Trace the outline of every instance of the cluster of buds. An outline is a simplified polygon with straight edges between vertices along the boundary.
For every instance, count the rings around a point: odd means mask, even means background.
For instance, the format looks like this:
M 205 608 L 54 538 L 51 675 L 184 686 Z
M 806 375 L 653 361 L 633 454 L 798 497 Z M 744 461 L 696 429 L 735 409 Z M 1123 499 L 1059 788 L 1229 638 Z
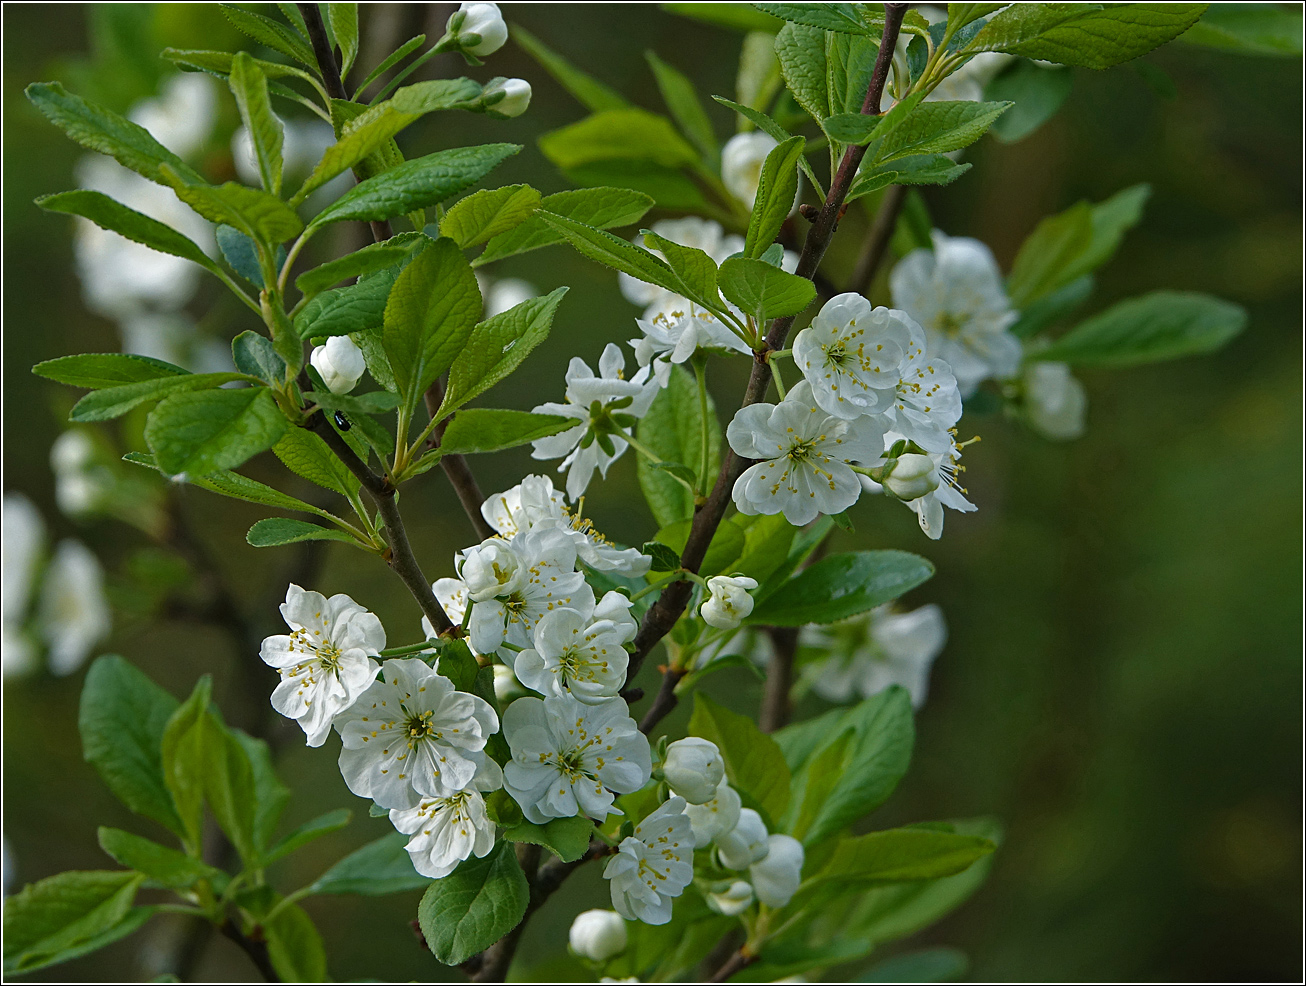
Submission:
M 508 29 L 498 5 L 494 3 L 463 3 L 447 22 L 445 35 L 437 42 L 434 51 L 458 51 L 470 65 L 481 65 L 483 58 L 499 50 L 507 41 Z M 523 79 L 497 77 L 487 83 L 475 108 L 497 118 L 508 119 L 522 115 L 529 106 L 532 94 L 531 85 Z
M 903 501 L 915 500 L 932 492 L 939 487 L 939 478 L 936 463 L 924 450 L 907 440 L 899 440 L 886 452 L 881 464 L 869 471 L 870 478 L 884 486 L 886 491 Z

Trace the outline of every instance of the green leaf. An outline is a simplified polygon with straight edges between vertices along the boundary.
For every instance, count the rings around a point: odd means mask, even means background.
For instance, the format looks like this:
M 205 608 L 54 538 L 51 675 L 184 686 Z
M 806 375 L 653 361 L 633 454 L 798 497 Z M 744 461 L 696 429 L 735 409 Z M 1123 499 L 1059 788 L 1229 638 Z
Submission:
M 538 207 L 554 215 L 562 216 L 598 229 L 607 229 L 624 226 L 638 221 L 654 204 L 654 198 L 628 188 L 596 187 L 556 193 L 543 198 Z M 563 234 L 538 216 L 532 216 L 514 229 L 497 235 L 491 239 L 483 253 L 473 262 L 476 266 L 564 241 Z
M 241 746 L 251 767 L 254 799 L 253 832 L 254 844 L 261 857 L 272 841 L 282 813 L 290 798 L 290 791 L 278 777 L 268 743 L 234 728 L 228 731 Z
M 288 469 L 318 485 L 347 497 L 352 496 L 359 488 L 359 480 L 353 476 L 320 436 L 303 428 L 289 428 L 273 446 L 273 452 Z
M 892 184 L 907 185 L 949 185 L 973 166 L 969 163 L 956 164 L 943 153 L 900 158 L 894 162 L 891 168 L 872 168 L 861 171 L 853 183 L 846 200 L 851 201 Z
M 520 26 L 514 23 L 512 30 L 513 40 L 538 62 L 569 93 L 588 109 L 595 112 L 625 108 L 629 105 L 619 93 L 580 70 Z
M 305 295 L 315 295 L 343 281 L 393 266 L 408 258 L 416 244 L 412 242 L 396 244 L 386 241 L 371 244 L 361 249 L 307 271 L 297 277 L 295 283 L 298 290 Z
M 1122 302 L 1077 326 L 1046 349 L 1030 355 L 1035 359 L 1065 362 L 1080 366 L 1121 368 L 1211 352 L 1223 346 L 1245 328 L 1248 316 L 1242 307 L 1208 295 L 1185 292 L 1159 291 Z
M 714 96 L 713 100 L 738 112 L 764 132 L 768 134 L 781 143 L 790 138 L 791 134 L 764 113 L 750 107 L 731 101 L 719 96 Z M 798 165 L 814 188 L 822 189 L 823 185 L 816 176 L 805 156 L 801 155 L 798 160 Z
M 878 983 L 934 983 L 960 981 L 968 970 L 969 964 L 966 954 L 958 949 L 946 947 L 932 947 L 893 956 L 874 965 L 861 978 L 861 982 Z
M 1287 9 L 1277 4 L 1243 3 L 1211 4 L 1196 24 L 1181 36 L 1181 42 L 1217 49 L 1231 53 L 1258 56 L 1301 57 L 1303 53 L 1303 19 L 1300 11 Z
M 523 919 L 529 899 L 529 886 L 510 845 L 500 841 L 484 859 L 469 858 L 447 877 L 432 882 L 419 904 L 418 918 L 423 935 L 433 955 L 445 965 L 458 965 L 500 939 Z
M 172 889 L 189 889 L 202 880 L 208 880 L 219 893 L 227 881 L 227 875 L 220 870 L 176 850 L 123 830 L 100 826 L 97 831 L 98 840 L 102 849 L 119 864 L 138 871 L 164 887 Z
M 687 464 L 697 468 L 702 459 L 703 425 L 696 382 L 693 376 L 681 366 L 673 366 L 668 385 L 657 394 L 647 414 L 638 422 L 636 437 L 663 460 Z M 641 489 L 657 523 L 663 527 L 692 517 L 694 508 L 693 495 L 664 471 L 655 470 L 647 458 L 640 456 L 637 461 L 637 475 Z M 709 476 L 719 472 L 722 435 L 710 394 L 708 398 L 709 425 L 707 434 Z
M 1052 293 L 1028 305 L 1021 313 L 1019 320 L 1009 330 L 1018 338 L 1027 339 L 1070 315 L 1088 299 L 1095 287 L 1095 281 L 1092 275 L 1084 275 Z
M 910 696 L 899 686 L 893 686 L 843 713 L 836 724 L 825 729 L 819 746 L 810 754 L 795 783 L 798 790 L 807 790 L 817 774 L 832 774 L 836 779 L 812 816 L 806 829 L 791 824 L 790 831 L 807 846 L 814 846 L 866 815 L 886 801 L 908 769 L 914 738 L 914 729 Z M 844 743 L 842 759 L 823 756 L 832 745 Z
M 222 78 L 229 77 L 235 56 L 231 52 L 187 49 L 165 48 L 161 53 L 162 57 L 170 61 L 183 71 L 200 71 Z M 314 77 L 297 67 L 283 63 L 254 58 L 253 62 L 269 80 L 290 77 L 308 81 Z
M 284 134 L 282 124 L 273 112 L 270 103 L 267 80 L 251 56 L 244 52 L 237 52 L 234 57 L 228 81 L 243 122 L 250 137 L 264 190 L 276 196 L 280 196 L 283 164 L 282 153 Z
M 785 562 L 797 531 L 781 514 L 773 515 L 758 515 L 750 517 L 736 516 L 734 522 L 744 527 L 745 547 L 735 565 L 737 571 L 756 580 L 762 584 L 780 569 Z
M 125 167 L 159 184 L 169 184 L 159 170 L 164 164 L 189 181 L 202 181 L 201 177 L 173 153 L 162 146 L 143 128 L 108 110 L 90 103 L 70 93 L 57 83 L 33 83 L 25 91 L 28 98 L 47 118 L 83 147 L 112 157 Z
M 286 374 L 286 364 L 276 352 L 272 342 L 267 337 L 251 331 L 245 331 L 236 336 L 232 343 L 233 361 L 240 372 L 256 377 L 268 384 L 280 384 L 284 382 Z
M 723 261 L 719 277 L 721 291 L 727 299 L 762 323 L 781 316 L 797 315 L 807 308 L 815 298 L 815 285 L 809 280 L 786 272 L 762 260 L 738 257 Z
M 231 226 L 223 224 L 216 227 L 216 239 L 223 258 L 236 274 L 257 288 L 262 289 L 265 285 L 257 248 L 253 240 L 248 236 Z M 284 260 L 284 247 L 278 249 L 276 265 L 279 270 Z
M 342 77 L 347 77 L 355 61 L 359 48 L 358 3 L 328 3 L 328 23 L 341 54 L 341 64 L 340 68 Z
M 358 543 L 355 538 L 343 531 L 292 518 L 266 518 L 255 523 L 246 534 L 246 541 L 253 547 L 272 547 L 312 540 L 331 540 L 354 544 Z
M 112 930 L 127 917 L 144 875 L 130 871 L 69 871 L 32 884 L 5 901 L 3 919 L 3 957 L 5 974 L 12 975 L 69 959 L 85 952 L 77 949 Z
M 451 681 L 458 690 L 471 693 L 474 689 L 480 667 L 470 649 L 464 641 L 453 641 L 441 649 L 437 664 L 437 670 Z
M 755 802 L 767 815 L 772 823 L 783 817 L 789 801 L 790 772 L 778 745 L 772 737 L 760 731 L 751 719 L 733 712 L 713 701 L 701 692 L 696 692 L 688 733 L 714 742 L 722 754 L 730 784 Z
M 770 247 L 793 208 L 798 188 L 798 161 L 802 158 L 806 140 L 800 136 L 795 136 L 779 144 L 770 151 L 761 169 L 757 194 L 748 226 L 744 256 L 757 259 Z
M 217 387 L 224 383 L 245 379 L 244 375 L 232 373 L 188 374 L 182 375 L 159 376 L 134 383 L 108 387 L 85 396 L 70 411 L 70 420 L 79 422 L 100 421 L 116 418 L 144 403 L 159 400 L 182 391 L 191 391 Z
M 1081 4 L 1050 3 L 1037 5 L 1016 4 L 993 16 L 963 50 L 968 53 L 982 51 L 1003 51 L 1032 58 L 1098 69 L 1104 69 L 1143 55 L 1182 34 L 1195 24 L 1208 5 L 1177 3 Z
M 409 161 L 359 183 L 316 216 L 309 225 L 314 228 L 342 220 L 380 221 L 439 204 L 476 183 L 506 159 L 522 150 L 520 145 L 494 143 L 442 151 Z
M 911 553 L 894 550 L 879 550 L 835 554 L 822 559 L 789 580 L 776 592 L 761 603 L 746 622 L 782 626 L 802 626 L 809 623 L 829 624 L 859 614 L 893 599 L 928 580 L 934 574 L 934 566 L 927 560 Z
M 949 152 L 962 149 L 980 138 L 994 121 L 1010 107 L 1011 103 L 990 103 L 970 101 L 921 102 L 894 124 L 888 116 L 877 135 L 877 143 L 867 152 L 874 155 L 875 164 L 889 163 L 905 157 Z
M 1036 64 L 1030 61 L 1021 60 L 989 82 L 984 91 L 984 99 L 992 101 L 1010 101 L 1015 105 L 993 123 L 990 133 L 1003 143 L 1014 143 L 1031 134 L 1057 113 L 1069 94 L 1073 85 L 1073 73 L 1070 69 L 1050 67 Z
M 580 859 L 588 849 L 595 827 L 590 820 L 581 816 L 553 819 L 543 826 L 525 821 L 503 831 L 501 839 L 516 843 L 528 843 L 543 846 L 564 862 L 573 862 Z
M 294 852 L 319 838 L 341 829 L 348 825 L 352 815 L 348 809 L 337 809 L 314 818 L 293 830 L 271 847 L 263 856 L 264 867 Z
M 844 33 L 826 33 L 826 62 L 829 114 L 859 113 L 865 104 L 865 98 L 871 82 L 878 53 L 878 39 Z
M 368 335 L 383 325 L 385 307 L 394 284 L 400 272 L 396 267 L 362 277 L 357 284 L 321 292 L 308 303 L 295 318 L 296 329 L 302 339 L 359 333 Z
M 598 161 L 627 160 L 646 160 L 671 169 L 693 165 L 699 160 L 696 151 L 679 133 L 666 117 L 633 107 L 598 112 L 566 127 L 545 134 L 539 138 L 539 145 L 546 158 L 560 168 L 567 169 Z
M 754 3 L 754 7 L 783 20 L 831 31 L 860 35 L 879 35 L 880 29 L 873 29 L 858 8 L 862 6 L 849 3 Z M 882 14 L 879 21 L 882 25 Z
M 786 85 L 798 104 L 818 121 L 829 115 L 829 94 L 827 76 L 825 34 L 822 29 L 787 22 L 776 36 L 775 49 Z
M 241 32 L 274 50 L 315 70 L 318 65 L 306 40 L 295 30 L 260 14 L 244 10 L 228 4 L 221 4 L 223 11 L 229 21 Z
M 183 826 L 164 778 L 161 745 L 166 725 L 179 704 L 174 698 L 119 655 L 99 656 L 90 666 L 82 691 L 78 723 L 85 760 L 93 765 L 113 794 L 132 811 L 152 819 L 177 834 L 183 834 Z
M 983 837 L 933 829 L 908 827 L 874 832 L 839 840 L 831 857 L 811 880 L 822 883 L 852 883 L 862 886 L 935 879 L 960 873 L 996 849 L 995 843 Z
M 642 553 L 651 557 L 652 561 L 651 571 L 670 572 L 677 570 L 680 566 L 680 555 L 672 548 L 657 541 L 650 541 L 643 544 L 641 548 Z
M 160 403 L 147 418 L 144 434 L 160 469 L 170 475 L 185 474 L 200 476 L 222 469 L 236 468 L 257 453 L 272 447 L 288 427 L 288 422 L 265 387 L 215 390 L 172 394 Z
M 592 260 L 624 273 L 682 295 L 688 290 L 668 264 L 647 251 L 610 233 L 540 210 L 537 216 L 559 231 L 578 252 Z
M 977 20 L 986 17 L 994 12 L 1003 8 L 1007 4 L 999 3 L 950 3 L 948 9 L 947 26 L 952 28 L 956 32 Z
M 705 213 L 720 208 L 708 201 L 701 188 L 688 173 L 647 160 L 605 160 L 560 170 L 571 184 L 584 187 L 618 186 L 650 196 L 661 209 Z
M 660 251 L 668 264 L 684 286 L 686 296 L 711 310 L 719 311 L 723 308 L 717 288 L 717 263 L 702 250 L 677 243 L 649 230 L 641 230 L 647 248 Z
M 539 414 L 515 410 L 473 408 L 458 411 L 450 421 L 441 442 L 440 449 L 443 453 L 470 454 L 494 452 L 522 445 L 576 426 L 576 418 Z
M 428 387 L 443 374 L 470 343 L 470 337 L 482 310 L 481 295 L 473 272 L 453 240 L 442 237 L 412 261 L 397 278 L 386 305 L 382 341 L 404 407 L 415 408 Z
M 163 778 L 182 823 L 182 840 L 190 854 L 197 855 L 201 846 L 201 832 L 204 789 L 204 732 L 211 692 L 211 677 L 206 674 L 199 679 L 187 700 L 174 710 L 165 727 L 161 742 Z
M 48 211 L 80 216 L 105 229 L 160 252 L 189 260 L 214 273 L 220 272 L 218 266 L 193 241 L 165 224 L 132 209 L 97 191 L 77 190 L 39 197 L 35 201 L 37 205 Z
M 450 368 L 446 396 L 436 416 L 443 417 L 484 392 L 513 372 L 531 352 L 548 336 L 556 310 L 568 288 L 563 286 L 542 297 L 529 299 L 476 325 Z
M 303 229 L 303 224 L 292 208 L 270 193 L 231 182 L 218 186 L 209 185 L 200 181 L 188 182 L 165 164 L 159 172 L 179 198 L 201 216 L 215 223 L 231 226 L 265 247 L 269 248 L 298 236 Z
M 430 881 L 415 872 L 405 846 L 410 837 L 400 832 L 390 832 L 352 853 L 339 861 L 310 886 L 311 894 L 351 894 L 367 896 L 379 896 L 402 892 L 426 886 Z
M 440 234 L 454 240 L 460 248 L 465 249 L 485 242 L 498 235 L 516 228 L 528 219 L 541 204 L 541 194 L 529 185 L 520 184 L 478 191 L 461 200 L 451 207 L 440 222 Z
M 654 73 L 660 92 L 673 118 L 684 134 L 698 149 L 707 163 L 713 167 L 719 156 L 719 148 L 712 125 L 698 96 L 694 84 L 682 73 L 658 57 L 653 51 L 649 50 L 644 54 Z
M 110 353 L 106 354 L 80 354 L 61 357 L 39 363 L 31 369 L 34 374 L 68 385 L 90 389 L 105 389 L 124 385 L 191 375 L 184 369 L 161 360 L 133 354 Z
M 280 908 L 272 918 L 260 924 L 267 941 L 269 959 L 283 982 L 324 982 L 328 980 L 325 948 L 321 936 L 312 920 L 304 910 L 296 904 L 289 904 Z

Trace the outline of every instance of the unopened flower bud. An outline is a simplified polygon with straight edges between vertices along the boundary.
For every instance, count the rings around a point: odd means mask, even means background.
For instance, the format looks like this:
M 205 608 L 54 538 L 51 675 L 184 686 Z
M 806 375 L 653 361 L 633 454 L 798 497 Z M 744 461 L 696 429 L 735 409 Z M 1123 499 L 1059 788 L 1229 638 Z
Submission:
M 1077 438 L 1084 434 L 1087 399 L 1083 385 L 1071 374 L 1068 366 L 1064 363 L 1036 361 L 1027 365 L 1024 374 L 1025 399 L 1024 410 L 1027 421 L 1039 433 L 1050 439 L 1063 441 Z
M 731 832 L 717 839 L 717 848 L 722 864 L 729 869 L 742 870 L 765 858 L 768 852 L 767 829 L 761 817 L 754 809 L 744 808 L 740 812 L 739 821 Z
M 891 494 L 904 501 L 914 500 L 937 489 L 939 485 L 939 478 L 934 460 L 928 454 L 908 453 L 897 458 L 885 474 L 882 483 Z
M 628 935 L 624 919 L 613 910 L 593 909 L 581 913 L 574 919 L 569 932 L 569 943 L 573 951 L 579 955 L 597 962 L 602 962 L 617 955 L 627 947 Z
M 532 93 L 531 85 L 526 80 L 515 78 L 497 78 L 488 83 L 482 94 L 482 103 L 488 115 L 504 119 L 512 118 L 522 115 L 530 104 Z
M 347 394 L 355 387 L 366 369 L 366 364 L 361 350 L 347 335 L 337 335 L 329 338 L 325 344 L 314 348 L 309 361 L 330 391 L 335 394 Z
M 669 744 L 663 768 L 665 779 L 678 796 L 684 797 L 689 804 L 700 805 L 710 801 L 716 796 L 717 787 L 724 777 L 724 765 L 719 749 L 710 741 L 697 737 L 688 737 Z
M 686 804 L 685 813 L 690 820 L 695 849 L 700 849 L 732 831 L 738 823 L 742 805 L 740 796 L 724 779 L 717 787 L 712 799 L 702 804 Z
M 447 31 L 458 38 L 461 49 L 469 54 L 480 57 L 489 55 L 501 48 L 508 38 L 508 30 L 497 3 L 462 3 L 458 11 L 451 16 L 447 25 Z
M 707 903 L 712 910 L 727 916 L 735 916 L 740 914 L 750 906 L 754 897 L 753 887 L 747 882 L 742 880 L 736 880 L 731 883 L 728 888 L 720 892 L 706 894 Z
M 711 596 L 702 605 L 700 612 L 704 620 L 711 626 L 721 629 L 732 629 L 738 627 L 743 619 L 751 613 L 755 602 L 748 592 L 758 586 L 757 580 L 747 577 L 714 576 L 706 582 Z
M 804 861 L 804 851 L 801 843 L 788 835 L 770 835 L 767 841 L 768 850 L 764 858 L 748 867 L 754 890 L 759 901 L 773 908 L 785 907 L 795 894 L 801 882 L 801 873 Z
M 509 594 L 519 588 L 525 581 L 528 575 L 520 559 L 507 542 L 499 538 L 491 538 L 466 551 L 460 572 L 472 602 L 480 602 Z

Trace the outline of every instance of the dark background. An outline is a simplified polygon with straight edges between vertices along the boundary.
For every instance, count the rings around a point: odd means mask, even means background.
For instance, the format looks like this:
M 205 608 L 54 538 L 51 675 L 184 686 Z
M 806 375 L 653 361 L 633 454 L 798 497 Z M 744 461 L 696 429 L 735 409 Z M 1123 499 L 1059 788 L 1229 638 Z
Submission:
M 1074 93 L 1056 119 L 1017 146 L 984 140 L 967 154 L 976 167 L 953 186 L 925 194 L 939 227 L 988 241 L 1005 267 L 1040 217 L 1143 180 L 1155 188 L 1143 222 L 1100 276 L 1093 308 L 1158 287 L 1214 292 L 1248 307 L 1250 328 L 1222 353 L 1123 372 L 1084 373 L 1090 400 L 1088 436 L 1067 446 L 1047 443 L 999 415 L 968 416 L 961 428 L 984 439 L 967 453 L 967 483 L 979 512 L 949 517 L 942 542 L 926 541 L 910 513 L 885 501 L 856 506 L 857 534 L 838 534 L 835 547 L 901 546 L 932 558 L 939 574 L 907 599 L 943 605 L 952 636 L 936 666 L 911 772 L 874 824 L 985 814 L 1001 817 L 1008 831 L 987 886 L 954 916 L 892 950 L 937 943 L 963 948 L 975 979 L 1289 980 L 1301 976 L 1301 68 L 1299 60 L 1256 60 L 1175 43 L 1145 60 L 1172 78 L 1178 98 L 1167 98 L 1135 68 L 1076 72 Z M 79 150 L 28 107 L 20 90 L 32 80 L 84 80 L 89 41 L 85 6 L 8 4 L 4 9 L 4 490 L 23 490 L 40 506 L 55 535 L 76 534 L 99 552 L 115 583 L 144 538 L 116 521 L 76 526 L 55 511 L 47 453 L 71 401 L 67 391 L 27 373 L 32 362 L 71 352 L 117 350 L 116 328 L 81 307 L 68 222 L 35 209 L 33 196 L 69 188 Z M 4 683 L 4 827 L 21 884 L 70 868 L 110 867 L 94 841 L 97 823 L 160 835 L 115 803 L 81 755 L 75 725 L 81 674 Z M 505 14 L 643 106 L 662 109 L 642 52 L 650 47 L 694 78 L 701 92 L 732 95 L 740 35 L 678 18 L 647 4 L 507 5 Z M 517 408 L 560 397 L 566 361 L 633 335 L 635 309 L 619 297 L 614 276 L 559 247 L 500 264 L 542 288 L 573 284 L 550 338 L 493 401 Z M 449 975 L 414 944 L 416 896 L 320 899 L 305 903 L 327 939 L 333 977 L 431 980 Z M 537 135 L 581 117 L 584 111 L 511 42 L 472 77 L 525 76 L 536 88 L 529 114 L 510 123 L 443 114 L 405 132 L 404 148 L 422 151 L 498 138 L 527 145 L 490 183 L 528 180 L 546 192 L 566 187 L 534 146 Z M 233 669 L 258 659 L 209 626 L 127 613 L 105 648 L 125 655 L 179 695 L 210 670 L 229 719 L 251 721 Z M 273 882 L 288 891 L 388 827 L 343 787 L 332 747 L 307 751 L 291 725 L 280 764 L 296 791 L 288 824 L 346 804 L 356 821 L 285 863 Z M 258 620 L 276 618 L 269 601 L 285 589 L 285 555 L 248 548 L 242 534 L 260 511 L 190 489 L 180 499 Z M 335 544 L 314 588 L 350 594 L 383 617 L 394 644 L 418 633 L 417 608 L 383 567 Z M 404 495 L 411 536 L 432 578 L 473 535 L 438 472 Z M 591 489 L 585 508 L 614 539 L 637 543 L 653 531 L 628 456 Z M 529 964 L 557 959 L 572 916 L 607 899 L 596 867 L 588 867 L 533 921 L 520 954 Z M 39 974 L 48 980 L 141 978 L 173 929 L 160 922 L 103 953 Z M 240 43 L 213 5 L 159 5 L 149 19 L 147 46 L 221 47 Z M 368 5 L 374 29 L 440 30 L 448 7 Z M 474 463 L 488 494 L 537 467 L 519 450 Z M 253 969 L 223 940 L 205 950 L 196 976 L 249 979 Z M 760 690 L 751 676 L 732 670 L 707 686 L 753 709 Z M 837 277 L 851 265 L 863 219 L 854 211 L 827 264 Z M 119 111 L 145 93 L 131 72 L 112 71 Z M 221 178 L 234 110 L 224 95 L 225 125 L 206 170 Z M 712 385 L 722 408 L 737 401 L 741 381 L 719 372 Z M 455 56 L 441 56 L 434 72 L 463 72 Z M 710 112 L 724 137 L 734 121 L 715 105 Z M 225 332 L 256 327 L 237 314 Z M 255 463 L 255 476 L 279 476 L 269 463 Z

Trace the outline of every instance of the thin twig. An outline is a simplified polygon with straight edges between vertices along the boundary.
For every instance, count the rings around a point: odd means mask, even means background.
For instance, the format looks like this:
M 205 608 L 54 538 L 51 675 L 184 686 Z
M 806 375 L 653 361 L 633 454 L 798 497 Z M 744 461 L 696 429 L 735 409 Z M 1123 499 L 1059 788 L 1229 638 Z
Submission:
M 640 730 L 647 735 L 678 703 L 675 688 L 686 673 L 683 669 L 669 668 L 664 671 L 662 683 L 652 705 L 640 723 Z
M 263 940 L 251 938 L 243 933 L 229 918 L 219 926 L 223 934 L 241 948 L 257 968 L 267 982 L 279 983 L 283 981 L 277 973 L 271 962 L 267 943 Z
M 865 295 L 870 289 L 876 275 L 887 254 L 887 250 L 909 189 L 902 185 L 892 185 L 887 188 L 868 231 L 849 283 L 848 290 Z
M 480 510 L 485 498 L 477 481 L 465 457 L 457 453 L 444 455 L 439 462 L 443 471 L 457 494 L 461 504 L 478 537 L 482 540 L 492 537 L 497 533 L 484 518 Z M 429 417 L 434 417 L 444 399 L 444 386 L 438 379 L 423 395 Z M 448 423 L 447 419 L 437 424 L 427 442 L 429 448 L 434 449 L 439 447 Z
M 741 946 L 731 957 L 728 961 L 709 978 L 708 982 L 725 982 L 738 972 L 757 961 L 757 957 L 752 955 L 746 950 L 746 946 Z
M 767 631 L 773 643 L 773 654 L 767 668 L 767 675 L 759 719 L 759 727 L 764 732 L 773 732 L 787 724 L 790 712 L 789 695 L 792 683 L 792 672 L 798 637 L 798 629 L 791 627 L 768 627 Z

